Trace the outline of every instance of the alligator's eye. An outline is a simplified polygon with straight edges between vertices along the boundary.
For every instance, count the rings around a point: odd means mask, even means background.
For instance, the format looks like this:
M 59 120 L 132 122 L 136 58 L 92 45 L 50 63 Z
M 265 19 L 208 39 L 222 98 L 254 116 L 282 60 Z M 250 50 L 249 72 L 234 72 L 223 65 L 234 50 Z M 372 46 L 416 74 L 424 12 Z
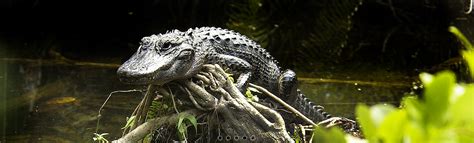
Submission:
M 171 42 L 167 42 L 163 43 L 163 45 L 161 46 L 161 50 L 164 50 L 162 51 L 167 50 L 175 46 L 177 44 L 169 43 Z

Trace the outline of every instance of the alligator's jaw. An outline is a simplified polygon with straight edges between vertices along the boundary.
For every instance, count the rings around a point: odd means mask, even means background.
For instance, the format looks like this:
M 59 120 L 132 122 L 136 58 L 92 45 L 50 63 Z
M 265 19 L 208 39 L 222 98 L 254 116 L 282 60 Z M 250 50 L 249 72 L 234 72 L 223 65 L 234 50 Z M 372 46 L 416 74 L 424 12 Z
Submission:
M 160 80 L 156 80 L 157 74 L 161 71 L 169 69 L 172 64 L 173 59 L 163 57 L 158 54 L 154 52 L 142 51 L 137 51 L 132 57 L 119 67 L 117 71 L 118 76 L 120 81 L 127 84 L 163 84 L 170 81 L 168 81 L 165 79 Z

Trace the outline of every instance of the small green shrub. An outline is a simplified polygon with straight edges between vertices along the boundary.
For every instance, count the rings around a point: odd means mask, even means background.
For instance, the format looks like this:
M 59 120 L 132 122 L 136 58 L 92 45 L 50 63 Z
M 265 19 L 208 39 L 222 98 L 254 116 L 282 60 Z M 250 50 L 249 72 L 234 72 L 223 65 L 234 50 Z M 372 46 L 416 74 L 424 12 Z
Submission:
M 357 105 L 356 112 L 357 119 L 368 142 L 375 143 L 398 143 L 402 142 L 413 143 L 422 143 L 426 142 L 433 143 L 441 142 L 454 143 L 460 142 L 473 143 L 474 139 L 474 84 L 470 84 L 456 83 L 456 76 L 450 71 L 443 71 L 433 75 L 426 73 L 421 73 L 420 78 L 424 87 L 424 92 L 422 98 L 418 98 L 410 96 L 406 97 L 402 100 L 401 108 L 397 108 L 390 105 L 384 105 L 380 104 L 369 107 L 363 104 Z M 453 33 L 463 44 L 466 48 L 462 53 L 463 57 L 468 65 L 472 76 L 474 77 L 474 48 L 456 27 L 450 27 L 449 31 Z M 333 130 L 329 133 L 323 133 L 319 132 L 320 136 L 327 134 L 334 135 L 336 141 L 340 142 L 341 136 Z

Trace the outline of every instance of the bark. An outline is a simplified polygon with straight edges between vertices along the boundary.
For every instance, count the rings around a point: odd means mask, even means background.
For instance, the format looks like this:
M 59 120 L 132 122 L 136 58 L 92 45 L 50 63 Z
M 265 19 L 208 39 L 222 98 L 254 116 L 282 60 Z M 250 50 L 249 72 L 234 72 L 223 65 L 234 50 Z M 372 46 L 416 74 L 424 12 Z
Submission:
M 194 77 L 200 82 L 193 81 L 189 79 L 178 82 L 184 89 L 188 95 L 189 99 L 196 110 L 185 111 L 193 113 L 193 115 L 198 116 L 198 113 L 208 113 L 216 117 L 214 121 L 209 121 L 209 125 L 218 124 L 218 128 L 212 128 L 212 130 L 219 130 L 219 135 L 208 135 L 208 137 L 217 137 L 210 140 L 220 140 L 225 141 L 230 139 L 235 142 L 247 142 L 251 141 L 262 142 L 293 142 L 285 127 L 285 123 L 281 115 L 274 110 L 255 102 L 250 101 L 243 95 L 221 67 L 217 65 L 206 65 L 202 72 Z M 176 123 L 177 119 L 176 115 L 168 116 L 151 119 L 133 129 L 121 138 L 112 142 L 134 142 L 139 141 L 154 130 L 163 125 L 172 125 Z M 138 107 L 138 109 L 147 109 L 143 107 Z M 141 111 L 142 115 L 147 112 Z M 150 91 L 146 93 L 154 93 Z M 210 132 L 215 133 L 215 131 Z
M 188 106 L 189 110 L 185 111 L 198 118 L 198 122 L 201 123 L 200 132 L 187 136 L 191 142 L 197 139 L 210 142 L 221 141 L 244 142 L 294 142 L 287 131 L 285 122 L 281 115 L 276 111 L 266 106 L 250 100 L 238 89 L 229 76 L 219 65 L 205 65 L 202 71 L 192 78 L 175 82 L 175 83 L 167 85 L 175 90 L 180 90 L 180 92 L 172 91 L 171 88 L 164 89 L 164 87 L 149 86 L 147 93 L 144 100 L 140 106 L 147 106 L 145 107 L 137 107 L 137 111 L 133 113 L 138 117 L 141 117 L 138 122 L 139 126 L 130 128 L 131 131 L 119 139 L 112 142 L 136 142 L 141 140 L 148 134 L 165 125 L 171 128 L 178 122 L 177 114 L 147 120 L 145 123 L 141 124 L 145 117 L 152 98 L 155 92 L 162 96 L 167 96 L 172 97 L 173 101 L 174 110 L 178 113 L 177 103 L 182 104 L 181 100 L 188 100 L 187 104 L 181 106 Z M 250 86 L 258 90 L 281 104 L 285 107 L 297 117 L 301 119 L 311 126 L 321 126 L 325 127 L 342 126 L 346 132 L 359 132 L 354 121 L 344 118 L 335 117 L 318 123 L 314 123 L 289 105 L 263 88 L 252 84 Z M 175 98 L 178 98 L 180 102 L 175 102 Z M 206 115 L 209 118 L 201 118 Z M 174 133 L 172 130 L 167 132 Z M 311 129 L 313 127 L 305 127 Z M 305 131 L 302 135 L 305 136 Z

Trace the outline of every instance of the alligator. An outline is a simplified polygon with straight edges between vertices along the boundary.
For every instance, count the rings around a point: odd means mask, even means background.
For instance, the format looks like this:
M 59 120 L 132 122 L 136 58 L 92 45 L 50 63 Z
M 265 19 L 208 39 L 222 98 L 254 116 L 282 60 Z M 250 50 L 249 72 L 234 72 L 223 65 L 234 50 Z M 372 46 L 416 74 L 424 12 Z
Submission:
M 204 64 L 217 64 L 230 69 L 231 73 L 237 75 L 236 86 L 243 92 L 246 88 L 248 83 L 254 83 L 263 87 L 284 100 L 307 117 L 315 122 L 319 122 L 332 117 L 328 113 L 324 112 L 322 106 L 317 106 L 311 101 L 303 95 L 297 87 L 297 80 L 295 72 L 288 69 L 283 71 L 278 65 L 278 63 L 267 51 L 254 41 L 247 37 L 231 30 L 213 27 L 202 27 L 183 31 L 175 30 L 169 31 L 164 34 L 160 34 L 148 36 L 141 39 L 140 46 L 133 56 L 120 66 L 117 72 L 119 78 L 121 82 L 131 84 L 151 84 L 162 85 L 171 81 L 189 78 L 200 72 Z

